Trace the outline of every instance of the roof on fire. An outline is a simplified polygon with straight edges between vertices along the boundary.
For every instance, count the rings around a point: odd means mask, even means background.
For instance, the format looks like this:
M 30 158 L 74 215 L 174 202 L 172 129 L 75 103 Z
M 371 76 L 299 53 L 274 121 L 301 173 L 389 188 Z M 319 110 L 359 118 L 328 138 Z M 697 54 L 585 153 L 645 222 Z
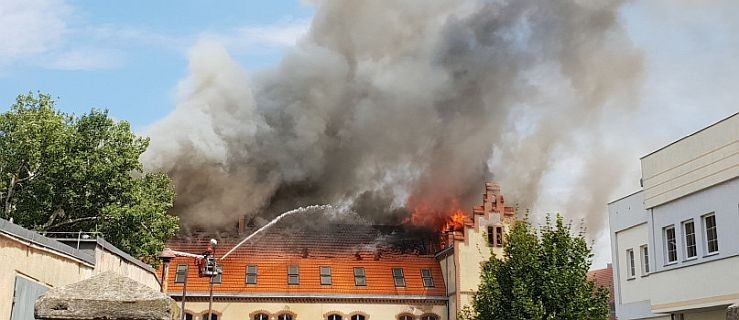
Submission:
M 223 267 L 222 282 L 213 288 L 216 296 L 296 296 L 407 297 L 444 297 L 445 287 L 440 266 L 434 255 L 436 236 L 429 232 L 387 226 L 336 224 L 297 227 L 287 224 L 278 224 L 262 234 L 258 235 L 238 248 L 224 260 L 217 260 Z M 168 276 L 169 292 L 174 295 L 182 291 L 182 284 L 175 282 L 177 265 L 189 264 L 187 292 L 194 294 L 208 292 L 208 278 L 199 278 L 194 258 L 179 257 L 172 260 Z M 171 249 L 192 253 L 204 253 L 212 234 L 197 233 L 192 235 L 175 238 L 167 244 Z M 220 257 L 237 244 L 245 236 L 226 235 L 222 234 L 217 237 L 219 243 L 215 256 Z M 299 266 L 299 285 L 288 285 L 288 266 Z M 365 268 L 366 286 L 355 286 L 354 268 Z M 321 285 L 320 269 L 323 265 L 331 268 L 331 285 Z M 403 268 L 405 287 L 396 287 L 393 276 L 393 268 Z M 257 284 L 246 284 L 247 266 L 257 266 Z M 434 287 L 424 286 L 421 272 L 426 269 L 430 271 Z

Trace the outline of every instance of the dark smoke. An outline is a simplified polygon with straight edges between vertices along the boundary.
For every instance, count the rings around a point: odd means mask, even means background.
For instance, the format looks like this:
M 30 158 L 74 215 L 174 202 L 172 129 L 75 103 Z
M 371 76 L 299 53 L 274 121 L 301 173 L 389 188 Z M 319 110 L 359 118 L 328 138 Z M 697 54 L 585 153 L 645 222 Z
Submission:
M 210 226 L 231 225 L 238 215 L 269 217 L 300 205 L 330 203 L 350 208 L 375 223 L 397 223 L 408 212 L 404 207 L 409 195 L 439 208 L 453 198 L 470 207 L 479 202 L 485 180 L 499 181 L 508 198 L 526 209 L 536 202 L 541 182 L 558 156 L 571 149 L 577 136 L 598 136 L 598 122 L 604 113 L 627 109 L 640 80 L 641 57 L 628 40 L 618 18 L 623 1 L 573 0 L 462 1 L 339 0 L 316 2 L 317 11 L 308 34 L 288 52 L 278 66 L 249 78 L 218 43 L 201 42 L 192 50 L 189 77 L 182 82 L 177 109 L 147 131 L 153 141 L 143 160 L 149 169 L 166 171 L 175 181 L 178 195 L 175 210 L 185 224 Z M 618 184 L 601 184 L 591 190 L 586 183 L 580 189 L 587 199 L 604 199 Z M 587 221 L 598 230 L 603 224 L 602 210 Z M 604 156 L 594 155 L 587 161 L 602 161 Z M 576 216 L 584 217 L 589 212 L 572 212 Z M 608 169 L 619 172 L 618 164 Z

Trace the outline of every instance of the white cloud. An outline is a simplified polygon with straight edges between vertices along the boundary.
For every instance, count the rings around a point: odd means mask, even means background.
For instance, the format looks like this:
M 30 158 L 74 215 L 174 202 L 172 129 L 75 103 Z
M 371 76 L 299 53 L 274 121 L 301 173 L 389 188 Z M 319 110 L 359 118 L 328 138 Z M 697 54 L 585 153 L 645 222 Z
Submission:
M 65 21 L 71 16 L 72 9 L 60 0 L 0 0 L 0 66 L 9 64 L 28 57 L 47 52 L 60 44 L 69 30 Z
M 287 48 L 296 45 L 300 38 L 307 34 L 310 27 L 310 19 L 286 19 L 273 24 L 261 25 L 249 25 L 236 28 L 229 32 L 221 33 L 202 33 L 199 38 L 219 42 L 233 52 L 249 52 Z
M 55 54 L 49 63 L 44 64 L 44 67 L 60 70 L 81 70 L 85 71 L 105 69 L 112 69 L 123 65 L 123 58 L 121 53 L 117 51 L 92 48 L 79 48 Z

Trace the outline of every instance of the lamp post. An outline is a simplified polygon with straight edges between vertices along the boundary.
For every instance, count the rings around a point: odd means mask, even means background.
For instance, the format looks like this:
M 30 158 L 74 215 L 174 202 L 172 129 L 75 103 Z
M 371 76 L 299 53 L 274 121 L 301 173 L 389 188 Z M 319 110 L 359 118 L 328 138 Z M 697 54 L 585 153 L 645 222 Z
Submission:
M 206 257 L 206 270 L 212 271 L 208 273 L 209 277 L 209 295 L 208 320 L 212 320 L 212 313 L 213 291 L 214 279 L 219 273 L 218 267 L 216 263 L 215 254 L 215 249 L 217 245 L 217 241 L 214 239 L 210 239 L 210 246 L 208 252 L 211 255 Z

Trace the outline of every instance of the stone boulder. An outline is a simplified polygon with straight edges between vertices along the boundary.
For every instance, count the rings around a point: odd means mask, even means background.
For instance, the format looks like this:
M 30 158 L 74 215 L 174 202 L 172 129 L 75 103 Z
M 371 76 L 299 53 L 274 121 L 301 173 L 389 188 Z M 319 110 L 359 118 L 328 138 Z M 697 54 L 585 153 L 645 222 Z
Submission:
M 95 319 L 108 320 L 180 320 L 180 311 L 175 301 L 166 295 L 127 277 L 109 271 L 94 276 L 88 279 L 50 290 L 40 297 L 35 304 L 35 318 L 46 320 L 58 319 L 77 320 L 91 320 Z

